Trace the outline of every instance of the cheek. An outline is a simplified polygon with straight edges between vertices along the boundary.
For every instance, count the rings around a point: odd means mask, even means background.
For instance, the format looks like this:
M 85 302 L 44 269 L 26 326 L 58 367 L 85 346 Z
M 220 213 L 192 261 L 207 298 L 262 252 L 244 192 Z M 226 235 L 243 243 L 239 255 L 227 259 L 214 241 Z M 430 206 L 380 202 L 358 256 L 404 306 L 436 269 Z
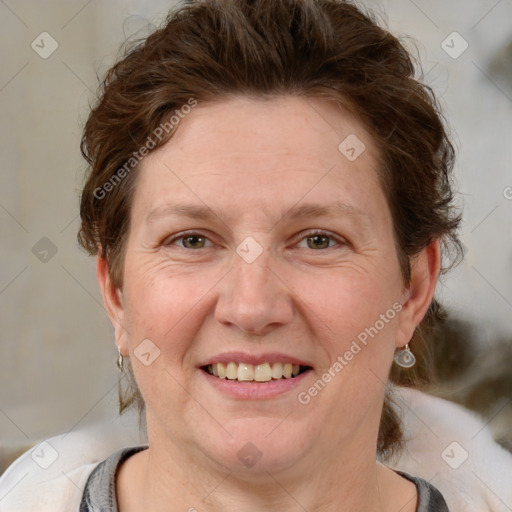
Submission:
M 369 385 L 371 381 L 380 389 L 380 383 L 386 381 L 394 350 L 400 306 L 400 279 L 398 271 L 393 275 L 383 272 L 356 271 L 352 269 L 325 276 L 318 276 L 314 279 L 303 279 L 303 290 L 297 290 L 297 295 L 302 296 L 310 311 L 306 315 L 312 323 L 319 346 L 326 353 L 325 367 L 319 368 L 319 374 L 330 371 L 343 377 L 335 379 L 338 385 L 348 386 L 354 393 L 362 381 Z M 333 364 L 338 361 L 337 368 L 333 369 Z
M 156 345 L 165 359 L 171 363 L 175 362 L 174 368 L 187 362 L 187 350 L 192 347 L 199 328 L 212 304 L 213 291 L 223 274 L 214 270 L 205 271 L 174 265 L 150 255 L 127 259 L 125 269 L 124 303 L 125 309 L 125 324 L 130 342 L 131 351 L 134 352 L 143 340 L 149 339 Z
M 194 323 L 194 306 L 198 300 L 193 290 L 205 293 L 201 287 L 197 288 L 193 286 L 194 279 L 169 278 L 169 272 L 162 272 L 160 268 L 142 259 L 134 259 L 125 266 L 125 324 L 129 340 L 131 361 L 137 383 L 149 411 L 159 411 L 163 415 L 171 414 L 165 406 L 162 410 L 162 403 L 172 403 L 172 411 L 180 410 L 186 403 L 186 396 L 182 389 L 184 378 L 183 366 L 186 362 L 187 352 L 192 346 L 197 327 Z
M 325 328 L 331 327 L 335 331 L 342 331 L 351 332 L 374 324 L 381 314 L 385 314 L 392 305 L 400 299 L 399 275 L 390 276 L 382 272 L 355 271 L 351 269 L 339 269 L 338 271 L 323 275 L 303 277 L 297 276 L 296 283 L 302 283 L 294 287 L 298 296 L 304 300 L 308 306 L 323 322 Z
M 179 269 L 174 268 L 154 256 L 149 255 L 141 257 L 133 257 L 127 260 L 125 268 L 125 283 L 124 290 L 126 299 L 125 303 L 127 316 L 132 328 L 138 331 L 145 330 L 149 333 L 159 333 L 163 329 L 170 329 L 191 310 L 198 294 L 205 293 L 193 275 L 183 276 Z

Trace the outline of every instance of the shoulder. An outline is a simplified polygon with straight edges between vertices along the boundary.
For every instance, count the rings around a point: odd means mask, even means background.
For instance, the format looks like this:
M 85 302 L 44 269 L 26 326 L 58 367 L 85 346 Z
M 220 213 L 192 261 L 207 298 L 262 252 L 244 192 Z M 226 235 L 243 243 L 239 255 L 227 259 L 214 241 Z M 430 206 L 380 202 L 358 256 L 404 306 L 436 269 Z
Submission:
M 39 512 L 66 512 L 79 509 L 83 491 L 89 477 L 96 467 L 113 453 L 124 447 L 143 444 L 145 440 L 139 433 L 137 425 L 129 417 L 119 421 L 105 423 L 92 428 L 86 428 L 50 438 L 40 443 L 19 457 L 0 477 L 0 510 L 11 512 L 25 512 L 35 510 Z
M 52 441 L 56 444 L 52 438 L 19 457 L 5 472 L 0 479 L 0 502 L 3 510 L 11 512 L 26 512 L 30 510 L 38 510 L 38 512 L 62 512 L 74 509 L 78 510 L 82 492 L 81 492 L 89 475 L 97 463 L 92 462 L 69 466 L 65 465 L 59 466 L 63 468 L 60 474 L 54 471 L 46 472 L 48 468 L 40 467 L 37 462 L 37 458 L 49 457 L 53 458 L 53 454 L 47 455 L 53 446 Z
M 512 509 L 512 455 L 494 441 L 490 430 L 479 416 L 458 405 L 413 389 L 395 388 L 395 407 L 403 422 L 406 440 L 406 447 L 398 459 L 387 463 L 390 467 L 418 477 L 434 485 L 443 495 L 451 512 L 461 512 L 469 510 L 503 510 Z
M 117 511 L 116 488 L 115 480 L 117 471 L 122 462 L 132 455 L 141 451 L 147 448 L 147 446 L 138 446 L 140 447 L 125 448 L 114 453 L 105 460 L 96 466 L 89 476 L 85 485 L 80 504 L 79 512 L 92 512 L 100 510 L 106 510 Z

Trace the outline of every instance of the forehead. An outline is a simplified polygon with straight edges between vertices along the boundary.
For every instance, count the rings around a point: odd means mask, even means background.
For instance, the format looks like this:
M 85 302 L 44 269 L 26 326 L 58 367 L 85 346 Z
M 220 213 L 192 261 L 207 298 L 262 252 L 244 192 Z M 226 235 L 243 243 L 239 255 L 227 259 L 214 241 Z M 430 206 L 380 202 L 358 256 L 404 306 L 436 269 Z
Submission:
M 247 215 L 254 207 L 270 213 L 279 203 L 289 208 L 307 198 L 315 203 L 335 202 L 348 198 L 352 201 L 344 201 L 350 208 L 360 204 L 365 195 L 380 194 L 377 177 L 378 151 L 374 142 L 362 124 L 349 110 L 332 102 L 313 98 L 287 97 L 259 99 L 242 96 L 198 106 L 181 119 L 174 135 L 166 144 L 146 157 L 139 166 L 139 175 L 134 207 L 147 215 L 150 210 L 165 209 L 167 203 L 174 200 L 203 207 L 221 203 L 240 208 L 237 214 Z
M 337 159 L 340 150 L 339 145 L 346 140 L 355 142 L 358 150 L 362 149 L 360 143 L 364 142 L 366 158 L 378 158 L 378 152 L 373 140 L 359 119 L 344 105 L 326 99 L 294 96 L 281 96 L 269 99 L 245 96 L 237 96 L 219 101 L 201 104 L 182 117 L 178 122 L 176 131 L 169 143 L 153 153 L 150 157 L 165 151 L 166 146 L 174 146 L 174 153 L 180 152 L 180 158 L 197 156 L 197 148 L 215 148 L 215 155 L 219 158 L 226 157 L 231 159 L 239 157 L 244 158 L 253 152 L 263 158 L 270 153 L 277 155 L 288 154 L 290 158 L 312 158 L 325 164 L 334 163 Z M 355 155 L 347 154 L 349 159 Z

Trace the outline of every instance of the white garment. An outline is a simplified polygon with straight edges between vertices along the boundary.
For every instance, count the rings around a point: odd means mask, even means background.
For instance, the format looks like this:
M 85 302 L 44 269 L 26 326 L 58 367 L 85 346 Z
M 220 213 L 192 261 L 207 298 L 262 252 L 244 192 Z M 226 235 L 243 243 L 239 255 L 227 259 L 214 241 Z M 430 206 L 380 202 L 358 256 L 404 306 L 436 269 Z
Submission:
M 406 448 L 398 460 L 388 466 L 429 481 L 440 490 L 452 512 L 512 512 L 512 455 L 493 441 L 489 428 L 474 414 L 457 405 L 411 389 L 396 388 L 397 407 L 405 424 Z M 17 459 L 0 478 L 0 512 L 78 512 L 82 491 L 89 475 L 95 466 L 116 451 L 129 446 L 136 446 L 146 443 L 139 435 L 137 421 L 128 416 L 114 423 L 104 424 L 48 439 Z M 40 467 L 50 464 L 46 469 Z
M 494 442 L 491 431 L 479 416 L 456 404 L 408 388 L 397 388 L 397 404 L 401 414 L 407 441 L 406 447 L 396 464 L 387 464 L 391 467 L 427 480 L 441 492 L 451 512 L 512 512 L 512 454 Z

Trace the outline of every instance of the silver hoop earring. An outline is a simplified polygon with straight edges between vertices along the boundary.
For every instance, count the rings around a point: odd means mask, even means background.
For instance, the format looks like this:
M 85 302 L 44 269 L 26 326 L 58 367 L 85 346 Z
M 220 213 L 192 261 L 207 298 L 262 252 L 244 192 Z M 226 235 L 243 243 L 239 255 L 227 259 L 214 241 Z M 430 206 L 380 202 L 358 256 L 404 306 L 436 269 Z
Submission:
M 124 359 L 119 347 L 118 346 L 118 351 L 117 366 L 120 372 L 123 372 L 124 366 Z
M 395 353 L 394 358 L 394 362 L 399 366 L 403 368 L 410 368 L 414 366 L 416 362 L 416 359 L 413 353 L 410 351 L 408 342 L 403 349 Z

